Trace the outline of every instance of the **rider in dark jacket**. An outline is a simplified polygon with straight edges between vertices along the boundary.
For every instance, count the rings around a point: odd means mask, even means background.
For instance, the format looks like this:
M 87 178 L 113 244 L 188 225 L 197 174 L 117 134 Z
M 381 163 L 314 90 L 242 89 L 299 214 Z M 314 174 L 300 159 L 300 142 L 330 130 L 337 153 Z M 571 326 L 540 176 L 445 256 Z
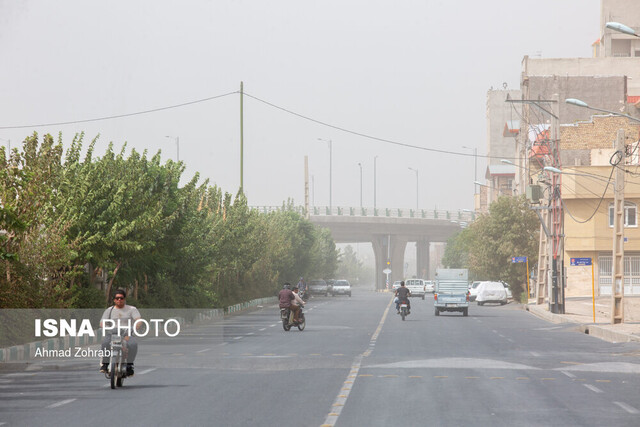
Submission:
M 396 294 L 395 295 L 397 298 L 396 307 L 397 313 L 400 313 L 399 308 L 401 302 L 406 302 L 408 305 L 408 313 L 406 314 L 410 313 L 410 307 L 411 309 L 409 298 L 408 298 L 411 294 L 410 290 L 409 289 L 405 287 L 405 282 L 401 281 L 400 287 L 396 290 Z

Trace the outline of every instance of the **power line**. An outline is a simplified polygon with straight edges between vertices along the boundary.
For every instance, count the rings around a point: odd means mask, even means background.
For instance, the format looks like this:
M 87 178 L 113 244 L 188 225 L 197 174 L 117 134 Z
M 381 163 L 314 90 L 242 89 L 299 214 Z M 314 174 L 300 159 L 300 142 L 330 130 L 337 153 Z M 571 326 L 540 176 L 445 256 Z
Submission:
M 239 93 L 239 91 L 234 91 L 224 94 L 205 98 L 174 105 L 147 110 L 136 112 L 88 119 L 40 124 L 9 126 L 0 126 L 0 129 L 18 129 L 38 127 L 53 126 L 92 122 L 113 119 L 145 114 L 157 112 L 186 106 L 201 103 Z
M 487 158 L 502 159 L 506 157 L 471 154 L 446 150 L 437 149 L 414 145 L 377 137 L 348 129 L 312 118 L 277 105 L 244 92 L 244 95 L 271 107 L 303 119 L 334 129 L 347 133 L 365 138 L 399 146 L 433 152 L 471 157 L 478 157 Z M 515 159 L 517 158 L 509 157 L 507 159 Z

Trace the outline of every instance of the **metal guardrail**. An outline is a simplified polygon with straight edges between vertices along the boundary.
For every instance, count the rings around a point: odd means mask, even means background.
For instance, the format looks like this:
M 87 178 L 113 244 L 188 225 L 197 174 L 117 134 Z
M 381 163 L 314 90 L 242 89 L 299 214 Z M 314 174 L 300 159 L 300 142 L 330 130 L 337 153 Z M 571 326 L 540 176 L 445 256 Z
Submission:
M 447 220 L 465 225 L 464 223 L 473 222 L 476 218 L 476 213 L 472 211 L 462 210 L 455 211 L 422 209 L 418 210 L 407 208 L 382 208 L 362 207 L 343 207 L 313 206 L 310 213 L 313 216 L 342 216 L 365 217 L 414 218 Z M 302 215 L 306 214 L 303 206 L 292 207 L 274 206 L 252 206 L 249 208 L 254 209 L 266 214 L 273 212 L 285 211 L 292 210 Z

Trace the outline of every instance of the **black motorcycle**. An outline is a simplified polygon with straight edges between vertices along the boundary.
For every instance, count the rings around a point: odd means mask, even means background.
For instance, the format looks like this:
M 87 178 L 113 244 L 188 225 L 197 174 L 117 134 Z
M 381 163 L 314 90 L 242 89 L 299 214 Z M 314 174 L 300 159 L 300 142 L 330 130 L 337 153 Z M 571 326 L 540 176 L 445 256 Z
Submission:
M 300 310 L 298 317 L 299 317 L 298 322 L 293 322 L 293 312 L 288 308 L 280 308 L 280 315 L 282 322 L 284 331 L 289 331 L 293 326 L 297 326 L 300 331 L 304 330 L 306 324 L 302 306 Z

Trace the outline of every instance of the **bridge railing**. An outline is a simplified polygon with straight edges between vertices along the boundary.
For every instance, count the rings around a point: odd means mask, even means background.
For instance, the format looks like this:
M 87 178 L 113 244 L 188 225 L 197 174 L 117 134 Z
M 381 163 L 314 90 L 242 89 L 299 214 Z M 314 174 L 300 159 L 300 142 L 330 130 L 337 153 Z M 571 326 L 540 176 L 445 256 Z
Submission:
M 336 206 L 330 208 L 327 206 L 314 206 L 310 208 L 310 215 L 315 216 L 343 216 L 366 217 L 386 217 L 409 218 L 435 219 L 446 220 L 459 223 L 464 226 L 467 223 L 475 220 L 476 216 L 475 212 L 467 210 L 461 210 L 453 211 L 432 209 L 434 210 L 422 209 L 419 210 L 407 208 L 342 207 Z M 264 213 L 292 210 L 304 215 L 305 211 L 303 206 L 288 207 L 278 206 L 251 206 L 251 208 Z

